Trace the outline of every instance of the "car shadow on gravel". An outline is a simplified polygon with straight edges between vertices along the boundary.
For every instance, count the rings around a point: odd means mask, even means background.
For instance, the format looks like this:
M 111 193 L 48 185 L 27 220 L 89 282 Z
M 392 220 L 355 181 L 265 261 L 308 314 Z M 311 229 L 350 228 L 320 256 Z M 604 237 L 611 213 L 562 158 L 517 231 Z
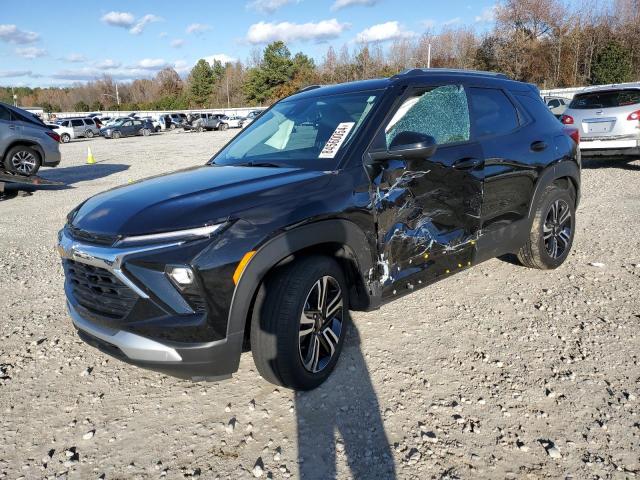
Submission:
M 60 189 L 68 188 L 77 183 L 94 180 L 106 177 L 110 175 L 122 172 L 129 169 L 129 165 L 121 164 L 114 164 L 96 163 L 84 165 L 58 168 L 42 172 L 41 177 L 49 180 L 62 182 L 66 185 L 62 187 L 56 187 Z
M 328 480 L 337 478 L 336 458 L 344 457 L 350 469 L 349 479 L 396 479 L 395 468 L 389 442 L 385 432 L 379 405 L 360 346 L 360 337 L 357 329 L 351 321 L 338 367 L 321 387 L 307 392 L 296 392 L 295 399 L 297 418 L 299 466 L 300 479 L 309 480 Z
M 640 162 L 637 162 L 638 159 L 631 157 L 604 157 L 600 158 L 582 158 L 582 169 L 616 168 L 634 171 L 640 171 Z

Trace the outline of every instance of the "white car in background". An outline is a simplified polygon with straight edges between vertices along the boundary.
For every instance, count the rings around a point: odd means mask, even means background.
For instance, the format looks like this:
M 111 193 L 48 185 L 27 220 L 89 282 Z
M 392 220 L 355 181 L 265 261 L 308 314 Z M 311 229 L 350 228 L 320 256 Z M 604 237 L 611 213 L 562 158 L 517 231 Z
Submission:
M 244 118 L 239 116 L 234 115 L 232 116 L 225 116 L 221 118 L 222 121 L 227 124 L 229 128 L 242 128 L 244 124 L 245 119 Z
M 68 126 L 64 126 L 61 122 L 60 124 L 56 123 L 47 123 L 45 124 L 60 136 L 60 143 L 69 143 L 72 139 L 76 138 L 73 127 Z

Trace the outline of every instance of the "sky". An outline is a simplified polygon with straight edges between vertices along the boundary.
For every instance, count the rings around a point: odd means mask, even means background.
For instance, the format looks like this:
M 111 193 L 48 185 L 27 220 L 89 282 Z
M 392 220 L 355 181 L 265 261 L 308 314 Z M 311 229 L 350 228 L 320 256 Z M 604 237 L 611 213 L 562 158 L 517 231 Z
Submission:
M 198 59 L 229 61 L 247 60 L 253 50 L 275 40 L 284 40 L 292 52 L 302 51 L 320 62 L 330 44 L 337 49 L 346 44 L 351 48 L 368 43 L 388 44 L 395 39 L 417 37 L 427 29 L 437 31 L 448 26 L 470 25 L 481 31 L 491 27 L 495 0 L 179 0 L 82 2 L 67 0 L 46 3 L 33 0 L 5 1 L 0 18 L 0 85 L 29 86 L 63 86 L 96 78 L 106 74 L 123 81 L 152 77 L 161 69 L 169 65 L 185 76 Z

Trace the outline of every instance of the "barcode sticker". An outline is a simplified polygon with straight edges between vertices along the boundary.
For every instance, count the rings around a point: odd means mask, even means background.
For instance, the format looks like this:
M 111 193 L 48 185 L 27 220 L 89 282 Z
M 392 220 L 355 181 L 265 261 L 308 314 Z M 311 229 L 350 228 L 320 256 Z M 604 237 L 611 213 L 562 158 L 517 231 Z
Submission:
M 334 158 L 343 143 L 354 126 L 356 122 L 345 122 L 339 124 L 325 145 L 318 158 Z

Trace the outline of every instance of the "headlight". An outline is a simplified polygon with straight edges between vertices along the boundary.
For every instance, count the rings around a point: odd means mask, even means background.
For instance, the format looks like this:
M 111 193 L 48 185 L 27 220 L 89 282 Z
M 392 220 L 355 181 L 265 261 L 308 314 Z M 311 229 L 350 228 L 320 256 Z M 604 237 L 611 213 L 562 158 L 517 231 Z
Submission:
M 183 241 L 187 241 L 201 238 L 205 238 L 210 236 L 225 224 L 219 224 L 183 230 L 144 235 L 125 237 L 118 241 L 115 245 L 117 247 L 144 244 L 149 244 L 165 242 Z

